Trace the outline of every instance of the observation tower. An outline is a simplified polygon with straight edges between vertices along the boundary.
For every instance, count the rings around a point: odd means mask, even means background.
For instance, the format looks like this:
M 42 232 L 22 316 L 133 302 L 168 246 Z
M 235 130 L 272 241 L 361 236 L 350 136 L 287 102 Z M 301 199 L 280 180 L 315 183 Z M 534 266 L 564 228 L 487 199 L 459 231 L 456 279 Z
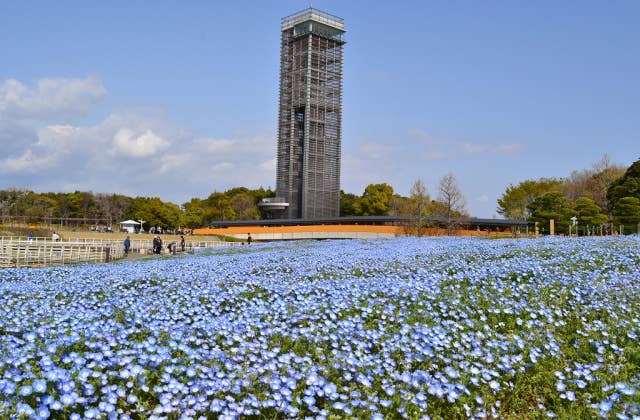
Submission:
M 342 108 L 343 49 L 345 29 L 343 19 L 314 9 L 310 8 L 281 19 L 281 50 L 279 112 L 277 155 L 276 198 L 279 203 L 288 203 L 282 214 L 283 219 L 339 217 Z

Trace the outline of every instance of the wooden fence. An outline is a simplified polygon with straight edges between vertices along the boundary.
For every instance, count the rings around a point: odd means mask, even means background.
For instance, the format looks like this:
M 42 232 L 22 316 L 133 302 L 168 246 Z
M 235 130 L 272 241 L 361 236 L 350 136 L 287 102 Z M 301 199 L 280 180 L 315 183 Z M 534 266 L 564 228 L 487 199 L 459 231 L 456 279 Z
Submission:
M 185 240 L 185 251 L 188 252 L 194 251 L 198 249 L 210 248 L 222 246 L 230 246 L 240 244 L 235 242 L 213 241 L 205 241 Z M 131 239 L 131 252 L 144 254 L 152 252 L 153 245 L 152 240 L 142 239 Z M 175 244 L 178 252 L 182 252 L 179 240 L 168 240 L 164 239 L 162 245 L 162 253 L 169 253 L 167 246 L 171 243 Z
M 31 267 L 74 264 L 88 262 L 107 262 L 123 258 L 124 250 L 121 241 L 105 240 L 77 241 L 75 240 L 53 241 L 42 238 L 34 238 L 30 240 L 26 238 L 14 238 L 0 237 L 0 267 Z
M 86 262 L 107 262 L 119 259 L 124 257 L 124 247 L 123 240 L 110 240 L 86 238 L 70 238 L 53 242 L 50 238 L 36 237 L 30 239 L 23 237 L 0 237 L 0 267 L 30 267 L 74 264 Z M 217 241 L 196 241 L 188 240 L 185 245 L 185 251 L 190 252 L 199 249 L 235 245 L 240 243 Z M 131 248 L 130 252 L 148 254 L 152 252 L 152 240 L 140 239 L 131 239 Z M 164 240 L 162 250 L 163 255 L 169 253 L 168 243 L 176 243 L 176 252 L 181 252 L 179 241 L 170 241 Z

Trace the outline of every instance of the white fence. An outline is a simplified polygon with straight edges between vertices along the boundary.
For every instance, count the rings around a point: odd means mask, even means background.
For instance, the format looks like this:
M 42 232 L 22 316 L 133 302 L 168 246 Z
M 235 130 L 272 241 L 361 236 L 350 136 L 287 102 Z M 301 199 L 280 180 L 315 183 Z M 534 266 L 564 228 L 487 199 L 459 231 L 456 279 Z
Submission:
M 238 243 L 219 241 L 206 241 L 186 240 L 184 252 L 190 252 L 199 249 L 210 248 L 222 246 L 230 246 Z M 152 240 L 131 239 L 131 252 L 144 254 L 152 252 L 153 246 Z M 162 245 L 162 253 L 168 253 L 168 245 L 172 243 L 176 245 L 177 253 L 182 251 L 179 240 L 168 240 L 164 239 Z
M 61 265 L 74 264 L 86 262 L 106 262 L 122 258 L 124 254 L 124 249 L 121 241 L 105 240 L 93 240 L 85 241 L 69 240 L 56 242 L 42 238 L 35 238 L 31 239 L 12 237 L 0 237 L 0 267 L 13 267 Z
M 77 238 L 63 239 L 55 242 L 48 238 L 39 237 L 30 239 L 23 237 L 0 237 L 0 267 L 13 267 L 61 265 L 74 264 L 86 262 L 107 262 L 119 259 L 124 257 L 124 245 L 123 240 L 111 240 L 84 238 Z M 218 241 L 203 241 L 187 240 L 184 251 L 189 252 L 199 249 L 234 245 L 238 243 Z M 131 252 L 135 253 L 148 254 L 152 253 L 152 240 L 142 239 L 131 239 Z M 162 254 L 170 253 L 167 247 L 170 243 L 175 243 L 177 253 L 182 251 L 179 241 L 163 240 Z

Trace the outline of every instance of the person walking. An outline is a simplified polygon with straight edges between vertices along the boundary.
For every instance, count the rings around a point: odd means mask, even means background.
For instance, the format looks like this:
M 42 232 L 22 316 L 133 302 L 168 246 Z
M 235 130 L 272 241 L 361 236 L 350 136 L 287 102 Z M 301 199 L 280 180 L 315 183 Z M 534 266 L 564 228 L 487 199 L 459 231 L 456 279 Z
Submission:
M 248 245 L 250 245 L 252 241 L 252 237 L 250 233 L 248 233 L 247 242 Z
M 184 252 L 185 252 L 185 249 L 186 243 L 185 239 L 183 235 L 181 235 L 180 239 L 180 243 L 181 251 Z
M 131 245 L 130 237 L 128 236 L 127 236 L 124 241 L 124 249 L 125 255 L 128 255 Z
M 160 236 L 155 236 L 153 239 L 153 253 L 155 254 L 159 254 L 161 253 L 162 243 L 160 238 L 158 237 Z

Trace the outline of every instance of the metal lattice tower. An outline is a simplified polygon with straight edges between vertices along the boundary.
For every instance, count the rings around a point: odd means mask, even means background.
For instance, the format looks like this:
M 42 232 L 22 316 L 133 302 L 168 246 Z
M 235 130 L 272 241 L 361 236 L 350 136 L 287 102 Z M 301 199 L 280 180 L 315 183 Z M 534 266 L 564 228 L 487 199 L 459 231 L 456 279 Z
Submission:
M 284 214 L 285 218 L 339 217 L 342 107 L 342 77 L 344 34 L 344 21 L 340 18 L 310 8 L 282 19 L 280 90 L 277 162 L 276 196 L 287 201 L 290 205 Z

